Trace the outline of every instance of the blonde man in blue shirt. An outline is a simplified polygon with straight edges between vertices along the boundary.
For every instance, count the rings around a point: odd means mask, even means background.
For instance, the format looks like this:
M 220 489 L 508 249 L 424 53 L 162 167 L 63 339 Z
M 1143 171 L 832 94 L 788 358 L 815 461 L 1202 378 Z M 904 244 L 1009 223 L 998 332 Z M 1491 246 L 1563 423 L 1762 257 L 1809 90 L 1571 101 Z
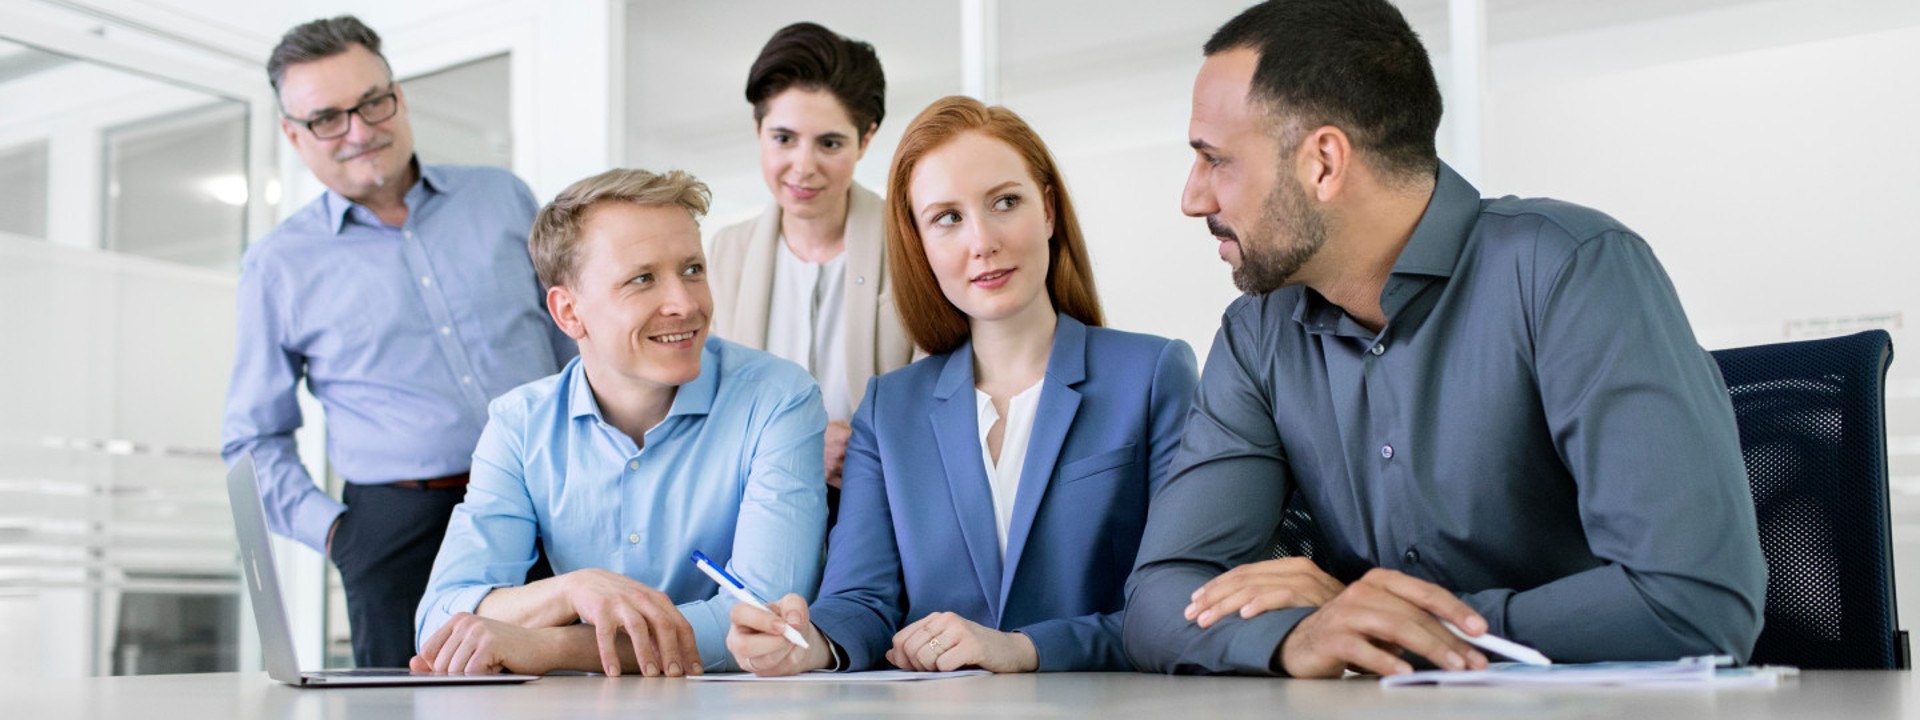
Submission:
M 737 668 L 724 644 L 732 601 L 687 559 L 699 549 L 762 595 L 813 594 L 819 578 L 826 512 L 821 472 L 826 418 L 817 384 L 792 362 L 708 336 L 713 306 L 696 219 L 707 210 L 709 190 L 685 172 L 614 170 L 573 184 L 539 213 L 528 245 L 555 323 L 580 344 L 581 356 L 557 374 L 497 397 L 473 458 L 472 484 L 454 514 L 416 618 L 416 669 L 464 672 L 576 670 L 674 676 Z M 542 541 L 557 576 L 523 585 L 538 539 Z

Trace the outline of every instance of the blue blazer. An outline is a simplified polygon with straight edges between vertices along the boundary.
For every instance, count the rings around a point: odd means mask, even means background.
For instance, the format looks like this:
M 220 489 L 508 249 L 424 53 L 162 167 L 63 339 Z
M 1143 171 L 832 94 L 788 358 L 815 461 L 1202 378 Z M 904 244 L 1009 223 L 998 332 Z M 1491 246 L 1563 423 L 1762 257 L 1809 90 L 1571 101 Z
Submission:
M 849 670 L 880 666 L 897 630 L 934 612 L 951 611 L 987 627 L 1025 633 L 1037 647 L 1040 671 L 1130 670 L 1120 640 L 1125 582 L 1133 566 L 1152 497 L 1166 480 L 1198 378 L 1194 354 L 1182 341 L 1087 326 L 1062 314 L 1057 325 L 1002 559 L 979 438 L 970 343 L 946 354 L 932 356 L 872 380 L 852 420 L 837 523 L 832 534 L 819 599 L 811 605 L 812 621 L 847 653 Z

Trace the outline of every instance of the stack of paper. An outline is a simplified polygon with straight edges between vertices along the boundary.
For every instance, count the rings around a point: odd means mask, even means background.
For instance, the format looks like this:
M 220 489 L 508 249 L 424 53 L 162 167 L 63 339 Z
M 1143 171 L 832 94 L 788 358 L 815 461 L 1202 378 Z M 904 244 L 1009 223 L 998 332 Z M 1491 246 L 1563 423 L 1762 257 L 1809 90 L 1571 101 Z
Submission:
M 1744 668 L 1716 667 L 1714 663 L 1691 659 L 1676 661 L 1646 662 L 1608 662 L 1541 666 L 1516 663 L 1495 663 L 1481 671 L 1423 671 L 1385 677 L 1380 681 L 1383 687 L 1426 685 L 1521 686 L 1752 687 L 1775 687 L 1780 676 L 1792 674 L 1793 669 L 1766 667 Z
M 896 670 L 857 672 L 838 672 L 816 671 L 788 676 L 763 677 L 748 673 L 724 674 L 711 674 L 687 676 L 687 680 L 725 682 L 814 682 L 837 683 L 898 682 L 937 680 L 990 674 L 987 670 L 972 669 L 943 672 L 923 672 Z

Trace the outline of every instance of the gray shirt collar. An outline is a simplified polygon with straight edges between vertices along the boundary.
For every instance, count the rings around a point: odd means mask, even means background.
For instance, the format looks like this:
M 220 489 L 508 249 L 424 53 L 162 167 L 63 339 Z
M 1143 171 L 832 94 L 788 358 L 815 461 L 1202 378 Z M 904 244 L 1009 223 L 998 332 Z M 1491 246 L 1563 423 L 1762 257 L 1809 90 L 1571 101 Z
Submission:
M 1442 161 L 1438 170 L 1435 187 L 1427 207 L 1407 244 L 1396 261 L 1381 294 L 1381 305 L 1390 327 L 1398 314 L 1419 291 L 1438 280 L 1449 278 L 1460 261 L 1467 239 L 1478 219 L 1480 208 L 1480 192 Z M 1304 298 L 1295 308 L 1294 319 L 1313 333 L 1372 338 L 1376 335 L 1348 317 L 1344 310 L 1309 288 L 1303 288 Z

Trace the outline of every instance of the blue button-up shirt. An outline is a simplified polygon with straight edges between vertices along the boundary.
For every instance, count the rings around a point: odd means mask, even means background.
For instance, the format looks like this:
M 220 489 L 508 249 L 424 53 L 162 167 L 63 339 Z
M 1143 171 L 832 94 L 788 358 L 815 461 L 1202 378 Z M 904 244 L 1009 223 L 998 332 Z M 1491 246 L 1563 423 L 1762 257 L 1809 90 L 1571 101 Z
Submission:
M 229 462 L 250 450 L 254 458 L 269 527 L 320 551 L 343 505 L 321 491 L 298 460 L 293 434 L 303 423 L 295 388 L 302 378 L 327 411 L 328 456 L 339 473 L 351 482 L 378 483 L 439 477 L 466 471 L 491 398 L 525 382 L 553 373 L 578 351 L 550 320 L 525 245 L 537 205 L 528 187 L 503 169 L 420 165 L 420 179 L 405 196 L 409 217 L 399 228 L 385 224 L 369 210 L 330 190 L 292 216 L 248 250 L 239 282 L 237 349 L 223 426 L 223 456 Z
M 527 384 L 497 399 L 473 457 L 472 478 L 464 503 L 456 507 L 416 617 L 417 642 L 432 636 L 455 612 L 472 612 L 491 589 L 521 585 L 535 558 L 535 538 L 541 541 L 556 575 L 593 567 L 620 573 L 670 596 L 691 625 L 705 666 L 713 672 L 733 669 L 725 644 L 732 599 L 692 565 L 690 552 L 700 549 L 768 600 L 793 592 L 812 598 L 820 577 L 826 513 L 822 460 L 826 417 L 818 387 L 804 369 L 766 353 L 710 338 L 702 352 L 700 376 L 679 388 L 667 416 L 637 443 L 604 419 L 579 359 L 555 376 Z

